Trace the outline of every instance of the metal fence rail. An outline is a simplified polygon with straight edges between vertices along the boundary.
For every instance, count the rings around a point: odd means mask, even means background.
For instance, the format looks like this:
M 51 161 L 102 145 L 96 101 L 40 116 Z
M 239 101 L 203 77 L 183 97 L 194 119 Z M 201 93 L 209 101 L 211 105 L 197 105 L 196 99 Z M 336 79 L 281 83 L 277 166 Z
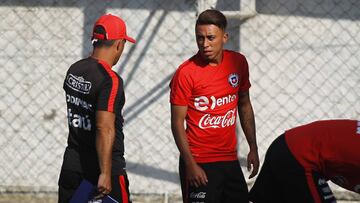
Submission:
M 125 143 L 131 191 L 135 193 L 171 193 L 180 194 L 177 171 L 178 153 L 171 134 L 170 123 L 168 82 L 178 65 L 197 52 L 194 34 L 194 25 L 197 13 L 211 7 L 220 9 L 228 16 L 230 40 L 226 48 L 242 52 L 247 58 L 250 66 L 251 94 L 256 118 L 258 141 L 261 158 L 274 138 L 288 128 L 318 119 L 341 118 L 359 119 L 360 115 L 360 2 L 356 0 L 297 0 L 293 1 L 273 0 L 177 0 L 173 1 L 159 0 L 150 1 L 142 0 L 123 1 L 101 0 L 79 0 L 0 0 L 0 46 L 0 62 L 1 66 L 0 83 L 0 191 L 57 191 L 57 181 L 67 137 L 65 98 L 62 88 L 62 84 L 66 70 L 74 62 L 91 53 L 90 35 L 93 23 L 102 13 L 114 13 L 124 18 L 128 26 L 128 33 L 136 38 L 138 42 L 127 46 L 121 59 L 114 69 L 124 78 L 127 101 L 124 108 L 125 124 Z M 247 147 L 239 127 L 240 159 L 246 156 Z

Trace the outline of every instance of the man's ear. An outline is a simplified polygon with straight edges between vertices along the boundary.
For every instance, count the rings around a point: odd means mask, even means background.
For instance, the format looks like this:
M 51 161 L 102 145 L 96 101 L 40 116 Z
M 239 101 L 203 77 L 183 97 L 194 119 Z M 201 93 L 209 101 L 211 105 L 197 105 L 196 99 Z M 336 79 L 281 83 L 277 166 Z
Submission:
M 119 39 L 121 40 L 116 40 L 116 43 L 115 41 L 117 51 L 119 51 L 120 50 L 122 45 L 121 42 L 123 40 Z
M 223 37 L 223 41 L 224 45 L 228 40 L 228 36 L 229 38 L 228 33 L 224 33 Z
M 126 41 L 125 39 L 121 39 L 119 40 L 118 40 L 115 42 L 117 51 L 121 50 L 122 51 L 125 45 Z

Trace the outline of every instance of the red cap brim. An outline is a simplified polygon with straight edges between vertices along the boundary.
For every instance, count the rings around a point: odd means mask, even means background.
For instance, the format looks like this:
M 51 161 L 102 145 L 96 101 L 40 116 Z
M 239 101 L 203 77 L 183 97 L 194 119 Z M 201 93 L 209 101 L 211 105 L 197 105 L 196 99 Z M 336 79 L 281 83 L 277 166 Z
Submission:
M 136 40 L 128 36 L 125 36 L 124 39 L 132 43 L 136 43 Z

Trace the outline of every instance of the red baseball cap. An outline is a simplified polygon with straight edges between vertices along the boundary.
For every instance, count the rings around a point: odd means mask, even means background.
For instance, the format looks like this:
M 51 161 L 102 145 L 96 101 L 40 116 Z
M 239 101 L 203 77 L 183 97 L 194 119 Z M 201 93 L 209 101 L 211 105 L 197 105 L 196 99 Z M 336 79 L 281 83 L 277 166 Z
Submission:
M 126 34 L 126 26 L 124 21 L 120 18 L 114 15 L 109 14 L 101 16 L 94 25 L 92 39 L 113 40 L 124 39 L 135 44 L 136 40 L 130 37 Z M 105 29 L 106 34 L 95 33 L 95 27 L 97 26 L 101 26 Z

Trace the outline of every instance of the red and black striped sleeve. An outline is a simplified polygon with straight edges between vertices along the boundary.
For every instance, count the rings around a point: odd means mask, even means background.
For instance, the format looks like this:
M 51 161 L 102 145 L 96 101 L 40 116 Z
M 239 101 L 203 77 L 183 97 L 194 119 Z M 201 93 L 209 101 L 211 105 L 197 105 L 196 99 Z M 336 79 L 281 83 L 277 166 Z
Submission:
M 101 61 L 98 62 L 102 65 L 102 67 L 106 75 L 105 76 L 104 80 L 101 85 L 97 101 L 97 110 L 107 111 L 116 113 L 118 109 L 117 107 L 117 103 L 122 95 L 121 90 L 122 83 L 121 79 L 115 72 L 111 70 L 111 67 L 107 64 Z

